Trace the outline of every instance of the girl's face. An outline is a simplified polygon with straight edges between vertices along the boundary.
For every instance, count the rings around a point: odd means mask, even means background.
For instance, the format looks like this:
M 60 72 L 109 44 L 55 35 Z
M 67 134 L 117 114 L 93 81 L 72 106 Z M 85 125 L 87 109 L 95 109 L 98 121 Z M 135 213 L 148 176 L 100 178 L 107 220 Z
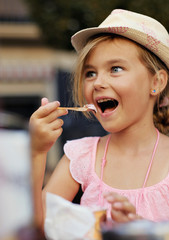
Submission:
M 145 124 L 154 122 L 152 116 L 154 102 L 154 98 L 152 98 L 150 93 L 151 89 L 151 85 L 153 78 L 152 74 L 147 69 L 141 61 L 139 57 L 139 53 L 138 46 L 129 40 L 116 38 L 116 39 L 103 41 L 97 44 L 89 54 L 84 65 L 84 94 L 88 103 L 92 103 L 96 106 L 97 110 L 96 116 L 104 128 L 109 132 L 117 132 L 134 125 L 138 127 L 140 123 Z

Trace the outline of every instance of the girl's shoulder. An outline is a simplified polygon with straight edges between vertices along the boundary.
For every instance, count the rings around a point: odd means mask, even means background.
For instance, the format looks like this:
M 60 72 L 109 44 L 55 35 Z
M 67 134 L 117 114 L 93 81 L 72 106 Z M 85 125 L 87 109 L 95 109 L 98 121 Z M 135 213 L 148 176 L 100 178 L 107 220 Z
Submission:
M 70 160 L 73 158 L 85 157 L 83 156 L 87 154 L 88 154 L 94 151 L 95 148 L 97 148 L 97 144 L 100 138 L 101 137 L 96 136 L 94 137 L 86 137 L 78 139 L 70 140 L 65 143 L 64 147 L 64 151 L 67 156 Z
M 64 151 L 66 154 L 67 155 L 71 154 L 71 156 L 73 156 L 79 154 L 81 156 L 85 154 L 96 154 L 96 151 L 101 148 L 105 146 L 107 140 L 107 136 L 108 135 L 100 137 L 100 136 L 85 137 L 77 139 L 67 141 L 64 146 Z M 69 159 L 69 156 L 68 157 Z
M 86 138 L 77 139 L 69 141 L 68 140 L 64 146 L 64 152 L 67 157 L 70 161 L 69 169 L 72 176 L 77 182 L 81 184 L 82 188 L 83 191 L 88 181 L 94 170 L 94 166 L 97 148 L 98 140 L 99 142 L 100 137 L 84 137 Z

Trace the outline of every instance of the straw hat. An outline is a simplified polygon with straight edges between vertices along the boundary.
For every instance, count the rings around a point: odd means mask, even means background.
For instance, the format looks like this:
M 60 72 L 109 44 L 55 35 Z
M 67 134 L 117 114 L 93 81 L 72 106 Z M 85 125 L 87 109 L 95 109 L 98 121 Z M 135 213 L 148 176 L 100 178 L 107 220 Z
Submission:
M 166 65 L 169 70 L 169 35 L 167 31 L 161 23 L 154 19 L 150 17 L 130 11 L 118 9 L 114 9 L 111 13 L 98 27 L 88 28 L 80 31 L 73 35 L 71 39 L 72 45 L 78 53 L 85 45 L 89 39 L 91 37 L 100 33 L 112 33 L 116 34 L 121 35 L 138 43 L 142 45 L 151 51 L 161 59 Z

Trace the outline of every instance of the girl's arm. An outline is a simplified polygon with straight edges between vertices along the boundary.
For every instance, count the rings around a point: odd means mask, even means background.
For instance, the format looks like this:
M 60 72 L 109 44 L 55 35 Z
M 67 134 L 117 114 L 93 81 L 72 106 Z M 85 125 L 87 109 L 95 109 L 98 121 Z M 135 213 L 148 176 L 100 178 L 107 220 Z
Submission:
M 58 194 L 70 200 L 72 199 L 78 188 L 78 184 L 74 181 L 70 175 L 69 170 L 69 160 L 64 156 L 57 166 L 51 179 L 45 188 L 42 202 L 42 188 L 43 184 L 46 165 L 46 160 L 47 154 L 50 149 L 61 134 L 62 130 L 63 120 L 59 119 L 60 116 L 67 114 L 67 110 L 59 110 L 56 108 L 60 105 L 59 102 L 53 102 L 49 103 L 48 99 L 44 98 L 41 106 L 38 110 L 33 113 L 30 119 L 30 132 L 31 140 L 32 162 L 33 191 L 34 203 L 35 222 L 37 225 L 43 227 L 45 206 L 45 192 L 48 191 Z M 74 189 L 75 186 L 75 190 L 70 189 L 72 188 Z
M 73 179 L 69 169 L 70 161 L 66 156 L 67 155 L 64 155 L 57 165 L 53 173 L 45 187 L 44 187 L 42 196 L 43 206 L 43 210 L 44 214 L 46 211 L 46 193 L 48 192 L 59 195 L 67 200 L 72 201 L 76 195 L 79 189 L 80 185 L 79 183 L 78 183 Z M 45 219 L 45 214 L 44 215 L 43 219 Z
M 46 158 L 43 156 L 39 156 L 39 160 L 37 157 L 36 161 L 33 161 L 33 178 L 34 182 L 33 186 L 34 198 L 34 210 L 35 222 L 39 227 L 43 229 L 45 217 L 46 215 L 46 193 L 48 192 L 59 195 L 60 196 L 70 201 L 72 201 L 76 195 L 78 191 L 80 186 L 72 177 L 70 173 L 69 168 L 70 160 L 64 155 L 57 165 L 55 169 L 48 182 L 42 192 L 42 186 L 44 177 Z

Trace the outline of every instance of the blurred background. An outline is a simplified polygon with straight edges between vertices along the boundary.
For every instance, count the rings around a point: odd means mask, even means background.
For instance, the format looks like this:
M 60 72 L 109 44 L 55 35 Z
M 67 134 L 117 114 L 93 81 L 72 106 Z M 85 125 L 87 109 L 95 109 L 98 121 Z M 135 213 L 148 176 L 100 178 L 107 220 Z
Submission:
M 94 26 L 98 26 L 107 15 L 115 8 L 119 8 L 131 10 L 151 16 L 155 18 L 165 25 L 168 30 L 169 26 L 169 0 L 140 0 L 138 1 L 132 0 L 45 0 L 0 0 L 0 109 L 15 113 L 20 115 L 28 120 L 31 115 L 40 105 L 40 99 L 45 96 L 49 98 L 50 101 L 55 100 L 59 100 L 62 106 L 69 106 L 73 105 L 71 98 L 71 75 L 73 71 L 76 57 L 76 54 L 71 46 L 70 39 L 73 34 L 81 29 Z M 62 154 L 62 147 L 66 140 L 91 135 L 101 135 L 106 134 L 96 121 L 88 121 L 80 114 L 71 113 L 63 119 L 65 122 L 63 135 L 58 143 L 53 148 L 49 154 L 48 168 L 49 172 L 56 164 L 56 162 Z
M 76 58 L 76 54 L 73 49 L 70 43 L 71 36 L 76 32 L 84 28 L 98 26 L 102 21 L 113 9 L 118 8 L 134 11 L 154 17 L 162 23 L 169 30 L 169 0 L 141 0 L 137 1 L 133 0 L 39 0 L 0 0 L 0 111 L 8 113 L 13 116 L 18 116 L 28 122 L 31 115 L 40 105 L 40 101 L 43 96 L 48 97 L 50 101 L 59 100 L 62 106 L 72 106 L 71 85 L 71 80 Z M 54 167 L 55 167 L 63 152 L 62 147 L 66 140 L 92 135 L 102 135 L 106 134 L 96 120 L 86 120 L 82 114 L 69 113 L 69 115 L 63 118 L 65 123 L 63 133 L 59 140 L 53 147 L 49 153 L 45 179 L 48 179 Z M 12 128 L 21 128 L 19 120 Z M 7 121 L 4 120 L 2 126 L 7 125 Z M 11 128 L 11 126 L 5 126 L 5 128 Z M 0 170 L 0 179 L 2 178 Z

